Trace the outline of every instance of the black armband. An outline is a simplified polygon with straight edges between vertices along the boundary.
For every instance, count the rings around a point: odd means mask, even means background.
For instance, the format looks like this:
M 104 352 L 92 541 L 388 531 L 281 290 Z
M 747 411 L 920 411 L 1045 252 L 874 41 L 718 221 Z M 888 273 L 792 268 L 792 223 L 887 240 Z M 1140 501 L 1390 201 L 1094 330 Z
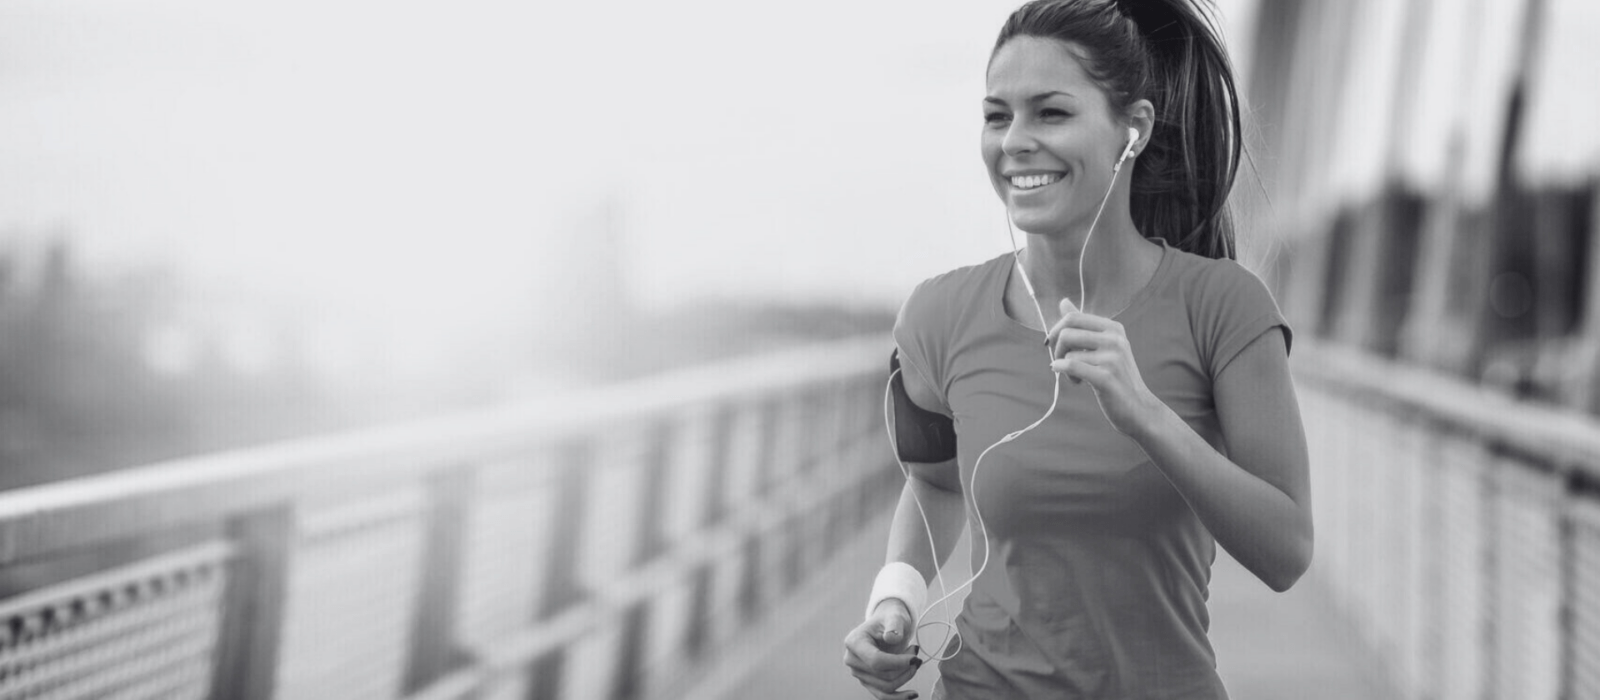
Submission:
M 891 354 L 891 371 L 890 392 L 892 396 L 895 445 L 900 460 L 904 462 L 935 463 L 947 461 L 956 457 L 956 439 L 952 418 L 923 409 L 911 401 L 904 387 L 903 372 L 896 373 L 900 368 L 897 350 Z

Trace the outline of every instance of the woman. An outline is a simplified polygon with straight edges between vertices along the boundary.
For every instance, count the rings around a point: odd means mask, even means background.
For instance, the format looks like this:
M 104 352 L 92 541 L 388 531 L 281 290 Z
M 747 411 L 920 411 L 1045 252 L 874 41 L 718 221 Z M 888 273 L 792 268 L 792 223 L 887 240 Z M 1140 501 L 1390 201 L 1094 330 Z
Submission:
M 1187 0 L 1035 0 L 1017 10 L 1002 28 L 989 62 L 981 143 L 985 166 L 1014 226 L 1027 233 L 1027 249 L 927 279 L 905 301 L 894 331 L 906 397 L 918 408 L 953 419 L 956 459 L 912 465 L 890 532 L 887 563 L 874 588 L 866 620 L 846 637 L 846 665 L 875 698 L 901 700 L 924 655 L 942 660 L 934 697 L 967 700 L 1011 698 L 1227 698 L 1208 639 L 1207 588 L 1218 543 L 1273 590 L 1287 590 L 1310 565 L 1312 542 L 1307 450 L 1287 362 L 1291 332 L 1262 282 L 1238 264 L 1226 201 L 1240 156 L 1238 108 L 1229 61 L 1206 11 Z M 942 656 L 917 646 L 927 588 L 967 522 L 973 527 L 975 578 Z

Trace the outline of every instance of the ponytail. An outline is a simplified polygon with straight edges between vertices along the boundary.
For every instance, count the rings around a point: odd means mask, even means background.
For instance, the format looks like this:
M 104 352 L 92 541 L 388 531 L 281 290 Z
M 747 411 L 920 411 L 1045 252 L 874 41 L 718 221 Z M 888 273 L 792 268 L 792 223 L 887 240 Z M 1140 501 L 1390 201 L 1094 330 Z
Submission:
M 1207 257 L 1235 259 L 1237 255 L 1232 215 L 1227 202 L 1242 155 L 1240 114 L 1233 70 L 1207 0 L 1034 0 L 1015 10 L 1001 31 L 993 52 L 1018 35 L 1069 41 L 1084 47 L 1084 69 L 1108 94 L 1113 109 L 1122 112 L 1137 99 L 1149 99 L 1155 107 L 1155 130 L 1134 166 L 1130 209 L 1135 226 L 1145 235 L 1164 239 L 1175 248 Z

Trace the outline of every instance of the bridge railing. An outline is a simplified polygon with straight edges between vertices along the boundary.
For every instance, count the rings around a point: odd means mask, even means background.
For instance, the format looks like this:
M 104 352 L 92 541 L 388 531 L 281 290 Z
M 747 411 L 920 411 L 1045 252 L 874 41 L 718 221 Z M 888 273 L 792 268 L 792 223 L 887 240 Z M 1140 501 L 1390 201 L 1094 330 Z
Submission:
M 1408 698 L 1515 698 L 1522 700 L 1600 697 L 1600 422 L 1576 412 L 1521 403 L 1442 374 L 1401 365 L 1366 353 L 1296 343 L 1296 369 L 1313 461 L 1317 546 L 1313 571 L 1368 642 L 1389 663 L 1391 675 Z
M 0 698 L 408 698 L 670 698 L 745 627 L 771 609 L 875 515 L 890 505 L 901 480 L 882 435 L 881 402 L 889 340 L 873 337 L 735 361 L 491 412 L 180 461 L 0 494 Z

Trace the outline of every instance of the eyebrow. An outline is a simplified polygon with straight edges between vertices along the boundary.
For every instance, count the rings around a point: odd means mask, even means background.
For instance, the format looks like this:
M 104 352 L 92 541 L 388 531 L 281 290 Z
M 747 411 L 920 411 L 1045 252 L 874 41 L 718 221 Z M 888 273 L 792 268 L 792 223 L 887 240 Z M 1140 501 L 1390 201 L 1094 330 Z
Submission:
M 1050 91 L 1037 94 L 1028 99 L 1029 102 L 1039 102 L 1053 96 L 1062 96 L 1070 98 L 1076 98 L 1070 93 L 1062 91 Z M 983 101 L 987 103 L 1002 105 L 1008 104 L 1003 99 L 993 96 L 986 96 Z

